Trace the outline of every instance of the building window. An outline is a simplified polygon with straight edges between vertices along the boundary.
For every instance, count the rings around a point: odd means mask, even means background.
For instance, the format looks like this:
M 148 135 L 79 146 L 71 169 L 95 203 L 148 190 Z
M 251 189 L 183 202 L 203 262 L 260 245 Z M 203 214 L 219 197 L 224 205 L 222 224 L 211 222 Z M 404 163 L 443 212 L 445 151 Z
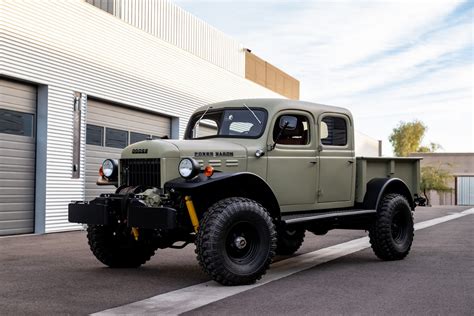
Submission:
M 106 128 L 106 138 L 105 143 L 107 147 L 120 148 L 124 148 L 127 146 L 128 142 L 128 131 L 110 128 Z
M 347 145 L 347 124 L 345 118 L 337 117 L 327 116 L 322 119 L 321 126 L 321 143 L 324 145 L 339 146 L 343 146 Z
M 151 135 L 140 133 L 134 132 L 130 132 L 130 144 L 131 144 L 148 139 L 150 136 Z
M 103 146 L 104 132 L 104 128 L 99 126 L 88 124 L 87 123 L 86 140 L 86 144 L 92 145 Z
M 34 115 L 29 113 L 25 113 L 21 112 L 4 109 L 0 109 L 0 133 L 10 134 L 31 137 L 33 137 L 34 125 Z

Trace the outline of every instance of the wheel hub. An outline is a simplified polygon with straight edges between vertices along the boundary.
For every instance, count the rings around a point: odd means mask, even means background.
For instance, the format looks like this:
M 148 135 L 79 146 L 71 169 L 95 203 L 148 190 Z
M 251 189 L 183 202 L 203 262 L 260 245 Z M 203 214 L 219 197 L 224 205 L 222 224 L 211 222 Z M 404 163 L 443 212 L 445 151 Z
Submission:
M 247 242 L 245 238 L 243 236 L 239 236 L 235 238 L 234 243 L 237 249 L 242 249 L 246 247 L 247 246 Z
M 258 249 L 258 233 L 254 225 L 248 222 L 242 221 L 233 225 L 228 234 L 226 238 L 225 246 L 229 259 L 240 264 L 246 261 L 251 261 L 255 256 Z

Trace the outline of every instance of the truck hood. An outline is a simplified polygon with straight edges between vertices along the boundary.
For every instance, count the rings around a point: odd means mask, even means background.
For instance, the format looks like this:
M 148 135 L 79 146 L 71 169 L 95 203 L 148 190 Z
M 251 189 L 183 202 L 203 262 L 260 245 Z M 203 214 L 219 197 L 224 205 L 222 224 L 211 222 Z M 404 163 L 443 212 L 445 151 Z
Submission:
M 172 158 L 191 157 L 200 158 L 223 157 L 245 158 L 247 155 L 246 147 L 232 142 L 212 139 L 206 140 L 162 140 L 147 140 L 135 143 L 125 148 L 122 153 L 121 158 L 124 159 L 149 158 Z
M 207 140 L 170 140 L 179 150 L 181 157 L 193 157 L 197 158 L 204 157 L 226 157 L 245 158 L 247 155 L 247 151 L 245 147 L 241 145 L 227 141 L 218 140 L 212 139 Z

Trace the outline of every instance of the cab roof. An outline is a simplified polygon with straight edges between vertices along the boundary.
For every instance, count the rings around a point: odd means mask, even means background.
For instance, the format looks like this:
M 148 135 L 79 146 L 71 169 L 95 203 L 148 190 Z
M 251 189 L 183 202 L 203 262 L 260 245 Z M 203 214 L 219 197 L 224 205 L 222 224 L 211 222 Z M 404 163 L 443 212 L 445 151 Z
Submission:
M 245 107 L 244 104 L 251 108 L 263 108 L 271 115 L 283 110 L 293 109 L 298 110 L 303 110 L 312 113 L 316 116 L 325 112 L 340 113 L 348 115 L 352 121 L 352 116 L 349 110 L 344 108 L 296 100 L 269 98 L 259 98 L 257 99 L 240 99 L 220 102 L 206 105 L 198 108 L 195 112 L 199 112 L 206 111 L 211 106 L 213 110 L 223 108 L 238 108 Z

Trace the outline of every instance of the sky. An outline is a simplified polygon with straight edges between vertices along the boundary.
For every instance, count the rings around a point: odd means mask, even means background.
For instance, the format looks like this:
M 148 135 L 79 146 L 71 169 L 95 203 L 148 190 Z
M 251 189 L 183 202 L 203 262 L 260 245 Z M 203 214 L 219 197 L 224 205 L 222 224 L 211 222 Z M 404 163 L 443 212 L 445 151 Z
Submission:
M 238 1 L 222 0 L 175 0 L 173 2 L 240 42 L 259 56 L 301 81 L 301 100 L 346 107 L 353 112 L 356 130 L 383 141 L 383 155 L 392 155 L 392 149 L 387 137 L 401 121 L 421 120 L 428 128 L 422 143 L 436 142 L 443 147 L 442 152 L 474 152 L 474 1 L 407 0 L 391 1 L 354 1 L 242 0 Z

